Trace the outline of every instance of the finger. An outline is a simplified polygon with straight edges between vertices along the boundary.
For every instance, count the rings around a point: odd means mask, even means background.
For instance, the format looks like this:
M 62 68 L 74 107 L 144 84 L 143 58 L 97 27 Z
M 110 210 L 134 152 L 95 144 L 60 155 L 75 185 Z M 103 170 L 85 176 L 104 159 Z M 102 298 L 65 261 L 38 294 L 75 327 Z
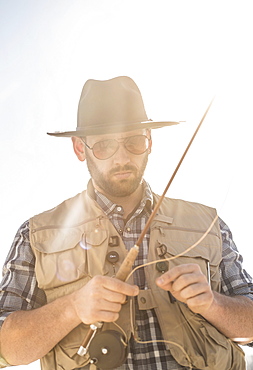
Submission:
M 99 316 L 100 317 L 93 321 L 111 322 L 114 322 L 118 320 L 119 316 L 119 313 L 115 312 L 105 311 L 101 311 Z
M 121 293 L 115 292 L 110 290 L 106 290 L 103 296 L 103 299 L 108 301 L 109 302 L 113 302 L 121 304 L 125 303 L 126 299 L 126 295 Z
M 107 289 L 115 292 L 119 292 L 127 296 L 134 296 L 138 295 L 139 291 L 139 290 L 138 286 L 134 285 L 131 285 L 115 278 L 108 278 L 103 281 L 103 287 Z
M 82 317 L 81 319 L 83 322 L 87 324 L 93 323 L 97 321 L 100 322 L 100 321 L 105 322 L 112 322 L 118 320 L 119 316 L 119 312 L 118 311 L 114 312 L 115 311 L 106 310 L 103 308 L 100 309 L 95 311 L 95 310 L 92 311 L 88 317 L 86 317 L 82 320 Z
M 196 264 L 184 264 L 177 266 L 172 268 L 172 269 L 165 273 L 160 277 L 156 280 L 157 285 L 164 289 L 169 290 L 171 289 L 173 283 L 181 276 L 185 274 L 200 273 L 202 274 L 200 267 Z
M 179 292 L 186 288 L 188 286 L 190 291 L 191 287 L 190 289 L 191 286 L 193 290 L 194 286 L 198 284 L 208 285 L 206 277 L 200 272 L 197 272 L 199 271 L 188 274 L 184 274 L 180 276 L 172 283 L 171 284 L 173 290 L 177 292 Z
M 101 311 L 106 311 L 116 313 L 120 312 L 122 305 L 122 304 L 114 302 L 112 302 L 105 300 L 101 300 L 100 304 L 99 305 L 100 308 L 95 308 Z
M 125 302 L 126 296 L 126 295 L 116 290 L 112 290 L 115 288 L 114 287 L 110 282 L 111 281 L 107 282 L 103 277 L 95 277 L 89 289 L 89 293 L 90 299 L 94 304 L 95 306 L 103 304 L 104 301 L 113 302 L 122 304 Z
M 183 300 L 189 300 L 198 296 L 205 294 L 210 290 L 208 288 L 207 290 L 207 285 L 203 283 L 204 284 L 199 283 L 195 283 L 188 286 L 179 291 L 174 291 L 180 293 L 180 297 L 181 296 Z
M 201 272 L 199 265 L 192 263 L 190 264 L 183 264 L 176 266 L 171 269 L 166 273 L 169 280 L 170 281 L 174 281 L 181 276 L 181 275 L 194 273 Z

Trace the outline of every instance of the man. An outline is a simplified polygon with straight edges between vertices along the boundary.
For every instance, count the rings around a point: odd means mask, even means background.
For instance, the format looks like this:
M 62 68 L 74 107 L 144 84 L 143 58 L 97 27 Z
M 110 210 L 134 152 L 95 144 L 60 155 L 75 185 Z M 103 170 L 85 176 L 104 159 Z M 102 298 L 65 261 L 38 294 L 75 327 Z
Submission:
M 94 367 L 101 368 L 138 369 L 245 369 L 243 353 L 234 342 L 239 337 L 241 342 L 251 342 L 253 335 L 253 287 L 251 277 L 242 269 L 241 260 L 228 227 L 218 218 L 214 209 L 198 204 L 165 198 L 140 246 L 140 251 L 135 261 L 135 267 L 154 261 L 144 268 L 137 269 L 132 278 L 125 282 L 114 278 L 127 253 L 134 245 L 159 197 L 153 193 L 143 178 L 144 171 L 152 148 L 151 129 L 171 125 L 177 122 L 157 122 L 148 120 L 139 89 L 129 77 L 118 77 L 107 81 L 88 80 L 84 86 L 78 107 L 78 125 L 76 131 L 54 133 L 50 135 L 72 138 L 74 151 L 80 161 L 86 160 L 91 177 L 87 190 L 64 202 L 52 210 L 33 217 L 22 225 L 17 234 L 4 267 L 4 274 L 1 286 L 1 342 L 2 366 L 27 364 L 40 358 L 42 369 L 88 369 Z M 77 353 L 89 330 L 89 324 L 102 323 L 91 341 L 86 344 L 87 353 Z M 206 232 L 213 222 L 211 232 Z

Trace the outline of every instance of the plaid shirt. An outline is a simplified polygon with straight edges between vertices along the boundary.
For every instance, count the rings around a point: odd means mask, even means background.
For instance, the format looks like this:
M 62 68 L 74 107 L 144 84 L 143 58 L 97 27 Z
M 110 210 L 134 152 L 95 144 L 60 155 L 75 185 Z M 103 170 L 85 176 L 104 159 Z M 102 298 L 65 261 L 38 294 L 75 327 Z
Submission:
M 18 231 L 3 268 L 3 278 L 0 289 L 0 325 L 11 312 L 18 310 L 28 310 L 40 307 L 46 303 L 46 297 L 44 292 L 38 288 L 34 269 L 35 263 L 35 258 L 31 249 L 29 239 L 29 222 L 25 222 Z M 153 204 L 152 192 L 148 184 L 144 182 L 144 197 L 138 206 L 126 221 L 123 217 L 124 211 L 122 207 L 113 203 L 100 193 L 96 192 L 96 200 L 113 224 L 121 236 L 127 249 L 131 248 L 138 238 L 151 212 Z M 242 267 L 242 259 L 232 239 L 231 232 L 225 223 L 219 219 L 223 243 L 223 259 L 220 266 L 222 293 L 228 295 L 244 295 L 253 300 L 253 288 L 252 279 Z M 126 363 L 117 369 L 126 370 L 166 370 L 189 369 L 177 364 L 163 343 L 139 344 L 131 339 L 129 345 L 129 352 Z M 139 311 L 136 305 L 136 315 L 135 319 L 141 341 L 156 340 L 162 339 L 160 327 L 154 310 Z M 147 233 L 140 248 L 140 252 L 135 262 L 136 266 L 146 263 L 149 240 L 149 234 Z M 136 271 L 134 275 L 135 282 L 141 289 L 145 289 L 145 279 L 144 270 L 141 268 Z

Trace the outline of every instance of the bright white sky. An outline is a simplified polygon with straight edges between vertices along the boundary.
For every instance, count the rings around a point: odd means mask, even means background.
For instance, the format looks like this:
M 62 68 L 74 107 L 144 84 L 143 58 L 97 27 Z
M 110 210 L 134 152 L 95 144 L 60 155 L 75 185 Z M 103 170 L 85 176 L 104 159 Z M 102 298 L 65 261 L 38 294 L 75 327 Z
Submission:
M 47 131 L 75 129 L 77 106 L 83 84 L 89 78 L 106 79 L 125 74 L 133 78 L 141 90 L 149 119 L 187 120 L 178 126 L 153 131 L 154 146 L 146 176 L 154 191 L 161 193 L 165 186 L 212 97 L 217 96 L 189 153 L 169 191 L 168 196 L 204 203 L 218 209 L 219 214 L 231 228 L 237 246 L 244 256 L 246 269 L 253 275 L 252 260 L 253 255 L 251 238 L 253 199 L 251 192 L 253 185 L 253 177 L 250 170 L 253 152 L 252 145 L 252 132 L 253 64 L 252 41 L 252 1 L 137 0 L 0 0 L 0 101 L 1 143 L 0 147 L 1 197 L 0 217 L 2 232 L 0 263 L 3 263 L 16 231 L 21 223 L 33 215 L 53 207 L 65 199 L 83 190 L 89 177 L 85 165 L 77 161 L 72 149 L 70 139 L 49 137 Z M 39 368 L 37 363 L 28 366 L 32 369 Z

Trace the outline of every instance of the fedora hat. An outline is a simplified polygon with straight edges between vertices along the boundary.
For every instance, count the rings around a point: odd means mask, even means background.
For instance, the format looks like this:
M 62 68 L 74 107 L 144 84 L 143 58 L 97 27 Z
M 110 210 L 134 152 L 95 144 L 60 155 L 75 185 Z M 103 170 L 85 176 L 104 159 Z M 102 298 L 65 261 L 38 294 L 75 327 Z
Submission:
M 121 76 L 111 79 L 102 81 L 91 79 L 86 82 L 83 88 L 78 106 L 77 127 L 75 131 L 58 132 L 48 133 L 50 135 L 62 137 L 98 135 L 116 133 L 130 131 L 145 128 L 158 128 L 177 124 L 180 122 L 164 121 L 154 121 L 148 118 L 144 106 L 141 94 L 138 87 L 131 78 L 125 76 Z

